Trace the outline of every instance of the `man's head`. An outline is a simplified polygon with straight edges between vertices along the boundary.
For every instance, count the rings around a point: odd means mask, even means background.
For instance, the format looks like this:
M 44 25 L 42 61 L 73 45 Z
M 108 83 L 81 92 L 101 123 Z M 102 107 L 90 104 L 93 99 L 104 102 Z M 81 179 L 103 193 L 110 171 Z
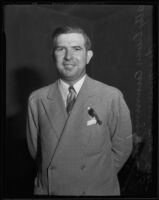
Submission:
M 86 66 L 89 62 L 92 56 L 93 56 L 93 52 L 91 50 L 91 43 L 89 38 L 85 32 L 85 31 L 80 28 L 76 27 L 71 27 L 65 26 L 67 27 L 61 27 L 55 30 L 55 31 L 52 36 L 53 42 L 53 51 L 57 69 L 62 79 L 69 83 L 74 83 L 80 79 L 85 73 L 86 71 Z

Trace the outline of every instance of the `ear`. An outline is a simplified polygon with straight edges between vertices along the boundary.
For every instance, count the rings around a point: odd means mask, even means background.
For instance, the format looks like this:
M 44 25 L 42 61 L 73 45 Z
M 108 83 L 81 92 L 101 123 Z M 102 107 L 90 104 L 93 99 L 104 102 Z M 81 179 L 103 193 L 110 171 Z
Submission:
M 89 63 L 93 55 L 93 51 L 92 50 L 88 50 L 87 53 L 87 65 Z
M 56 50 L 52 48 L 50 54 L 50 55 L 52 58 L 54 62 L 56 62 L 55 51 Z

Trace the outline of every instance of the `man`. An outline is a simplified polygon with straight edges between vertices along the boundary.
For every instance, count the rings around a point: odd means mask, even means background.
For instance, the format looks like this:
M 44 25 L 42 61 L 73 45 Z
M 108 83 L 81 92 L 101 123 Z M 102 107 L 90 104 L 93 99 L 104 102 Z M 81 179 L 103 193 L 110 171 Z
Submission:
M 128 158 L 132 149 L 132 130 L 129 110 L 124 100 L 121 92 L 117 89 L 92 79 L 86 73 L 86 66 L 90 61 L 93 55 L 90 40 L 84 31 L 80 28 L 68 27 L 57 28 L 53 35 L 53 55 L 59 75 L 59 80 L 52 84 L 36 91 L 32 93 L 29 99 L 28 108 L 27 135 L 28 146 L 32 157 L 36 160 L 38 167 L 37 177 L 35 179 L 35 187 L 34 194 L 43 195 L 73 195 L 77 196 L 86 195 L 96 195 L 100 196 L 113 195 L 119 195 L 120 192 L 117 174 Z

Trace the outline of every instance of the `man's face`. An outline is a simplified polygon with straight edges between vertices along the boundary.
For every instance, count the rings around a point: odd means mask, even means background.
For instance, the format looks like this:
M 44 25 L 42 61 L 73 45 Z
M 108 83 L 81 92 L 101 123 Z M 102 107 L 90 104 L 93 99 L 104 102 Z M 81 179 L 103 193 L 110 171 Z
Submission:
M 60 74 L 61 78 L 62 78 L 67 82 L 75 82 L 77 81 L 85 74 L 86 70 L 86 64 L 88 64 L 93 54 L 91 50 L 87 51 L 85 47 L 85 41 L 83 35 L 79 33 L 69 33 L 65 34 L 62 34 L 57 37 L 55 50 L 54 52 L 56 64 L 56 66 Z

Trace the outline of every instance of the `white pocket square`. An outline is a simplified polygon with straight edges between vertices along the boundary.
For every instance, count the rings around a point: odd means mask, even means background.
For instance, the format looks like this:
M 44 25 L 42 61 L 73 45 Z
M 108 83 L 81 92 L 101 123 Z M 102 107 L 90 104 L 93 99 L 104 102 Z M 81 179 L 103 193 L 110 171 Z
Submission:
M 87 121 L 87 126 L 89 126 L 97 123 L 96 119 L 94 118 L 96 117 L 92 118 L 91 120 Z

